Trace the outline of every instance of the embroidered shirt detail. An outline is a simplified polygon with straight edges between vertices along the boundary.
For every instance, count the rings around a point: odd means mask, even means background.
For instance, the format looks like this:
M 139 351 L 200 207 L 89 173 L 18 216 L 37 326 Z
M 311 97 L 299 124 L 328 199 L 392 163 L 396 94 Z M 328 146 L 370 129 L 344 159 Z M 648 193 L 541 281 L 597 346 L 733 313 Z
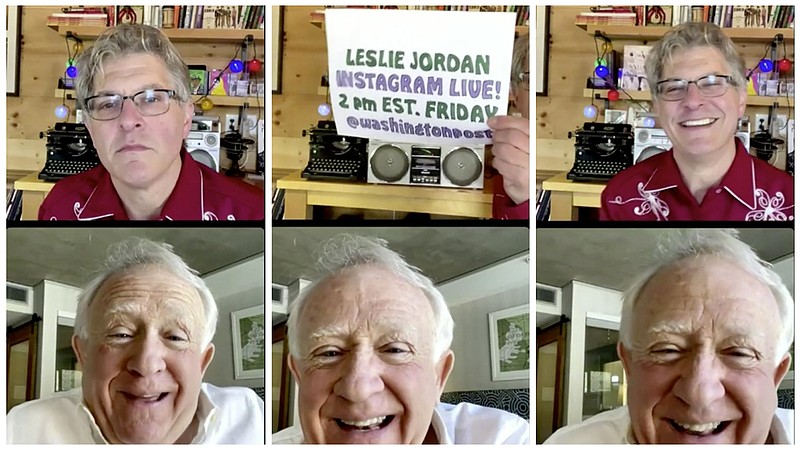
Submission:
M 620 205 L 626 204 L 632 202 L 642 202 L 633 208 L 633 212 L 639 216 L 644 216 L 653 213 L 657 221 L 668 221 L 668 217 L 670 213 L 669 205 L 663 200 L 659 198 L 659 193 L 666 188 L 657 190 L 648 190 L 646 189 L 656 172 L 655 170 L 646 183 L 638 182 L 637 189 L 640 197 L 635 197 L 625 200 L 620 196 L 616 196 L 614 199 L 609 201 L 609 203 Z
M 755 194 L 757 206 L 745 216 L 745 221 L 779 221 L 794 220 L 793 216 L 787 216 L 784 211 L 792 208 L 790 206 L 784 207 L 785 198 L 783 192 L 777 192 L 774 197 L 770 197 L 768 193 L 762 189 L 756 189 Z

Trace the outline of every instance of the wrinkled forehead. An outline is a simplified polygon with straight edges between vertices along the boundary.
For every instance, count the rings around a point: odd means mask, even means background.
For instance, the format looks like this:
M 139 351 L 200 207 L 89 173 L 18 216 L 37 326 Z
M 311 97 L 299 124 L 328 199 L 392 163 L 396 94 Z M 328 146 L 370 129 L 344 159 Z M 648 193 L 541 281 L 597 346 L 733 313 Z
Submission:
M 642 290 L 634 308 L 633 330 L 641 332 L 674 328 L 684 333 L 715 332 L 761 335 L 768 329 L 778 332 L 780 320 L 777 303 L 771 291 L 764 283 L 732 261 L 712 256 L 687 257 L 668 265 L 655 274 Z
M 397 330 L 412 330 L 418 334 L 429 335 L 433 330 L 433 310 L 422 289 L 412 285 L 385 267 L 373 264 L 364 264 L 345 269 L 322 280 L 309 295 L 301 312 L 299 324 L 305 336 L 321 329 L 335 329 L 352 333 L 358 330 L 364 331 L 369 329 L 386 331 Z
M 164 267 L 156 265 L 144 265 L 134 267 L 109 277 L 97 291 L 91 302 L 89 313 L 95 326 L 101 326 L 111 317 L 117 315 L 126 315 L 156 321 L 160 320 L 167 321 L 177 320 L 194 322 L 199 325 L 204 319 L 204 310 L 201 298 L 196 288 Z

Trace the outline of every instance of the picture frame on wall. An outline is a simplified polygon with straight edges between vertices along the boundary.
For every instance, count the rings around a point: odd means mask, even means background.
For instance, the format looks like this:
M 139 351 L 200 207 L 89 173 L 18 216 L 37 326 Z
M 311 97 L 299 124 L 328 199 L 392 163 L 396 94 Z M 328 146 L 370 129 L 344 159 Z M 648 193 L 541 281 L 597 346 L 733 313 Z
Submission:
M 536 6 L 536 40 L 535 44 L 536 50 L 536 96 L 547 96 L 549 48 L 549 6 Z
M 22 6 L 6 6 L 7 20 L 7 96 L 19 96 L 20 58 L 21 25 L 22 11 Z
M 530 310 L 528 304 L 489 313 L 490 350 L 492 377 L 492 381 L 521 380 L 529 379 L 530 359 Z
M 234 379 L 249 379 L 264 378 L 265 358 L 265 318 L 263 305 L 231 312 L 232 328 L 231 326 L 232 335 L 234 362 Z

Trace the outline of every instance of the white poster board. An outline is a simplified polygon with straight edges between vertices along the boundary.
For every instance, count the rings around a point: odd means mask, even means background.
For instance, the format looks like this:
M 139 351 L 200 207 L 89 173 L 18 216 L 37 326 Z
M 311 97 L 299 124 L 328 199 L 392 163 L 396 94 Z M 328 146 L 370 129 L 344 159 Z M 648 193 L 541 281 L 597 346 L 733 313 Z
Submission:
M 326 10 L 325 21 L 327 40 L 331 101 L 338 134 L 407 143 L 478 145 L 491 143 L 491 130 L 485 125 L 489 117 L 506 114 L 507 110 L 514 34 L 515 14 L 493 12 L 396 10 L 335 8 Z

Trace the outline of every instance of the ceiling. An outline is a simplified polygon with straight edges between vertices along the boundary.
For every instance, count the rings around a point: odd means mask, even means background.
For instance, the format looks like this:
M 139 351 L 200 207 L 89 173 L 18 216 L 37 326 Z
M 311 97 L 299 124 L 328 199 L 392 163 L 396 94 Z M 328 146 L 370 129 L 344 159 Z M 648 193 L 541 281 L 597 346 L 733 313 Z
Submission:
M 46 279 L 77 287 L 81 287 L 93 278 L 101 268 L 109 245 L 127 238 L 136 236 L 173 245 L 174 251 L 202 276 L 264 252 L 264 230 L 259 228 L 136 228 L 8 228 L 7 233 L 7 280 L 27 286 L 33 286 Z
M 636 229 L 610 228 L 601 229 L 583 228 L 538 228 L 536 232 L 536 282 L 558 287 L 562 287 L 573 280 L 620 291 L 624 290 L 642 268 L 649 266 L 653 259 L 659 237 L 664 233 L 663 229 L 642 228 Z M 793 253 L 794 245 L 792 229 L 761 229 L 749 228 L 740 230 L 740 239 L 751 246 L 766 261 L 773 262 Z
M 370 236 L 378 236 L 387 240 L 391 249 L 404 256 L 409 263 L 417 267 L 437 284 L 453 279 L 527 251 L 529 247 L 529 229 L 504 227 L 425 227 L 294 227 L 273 227 L 272 232 L 272 278 L 274 283 L 288 285 L 300 277 L 313 278 L 315 261 L 314 252 L 322 241 L 339 234 L 348 233 Z

